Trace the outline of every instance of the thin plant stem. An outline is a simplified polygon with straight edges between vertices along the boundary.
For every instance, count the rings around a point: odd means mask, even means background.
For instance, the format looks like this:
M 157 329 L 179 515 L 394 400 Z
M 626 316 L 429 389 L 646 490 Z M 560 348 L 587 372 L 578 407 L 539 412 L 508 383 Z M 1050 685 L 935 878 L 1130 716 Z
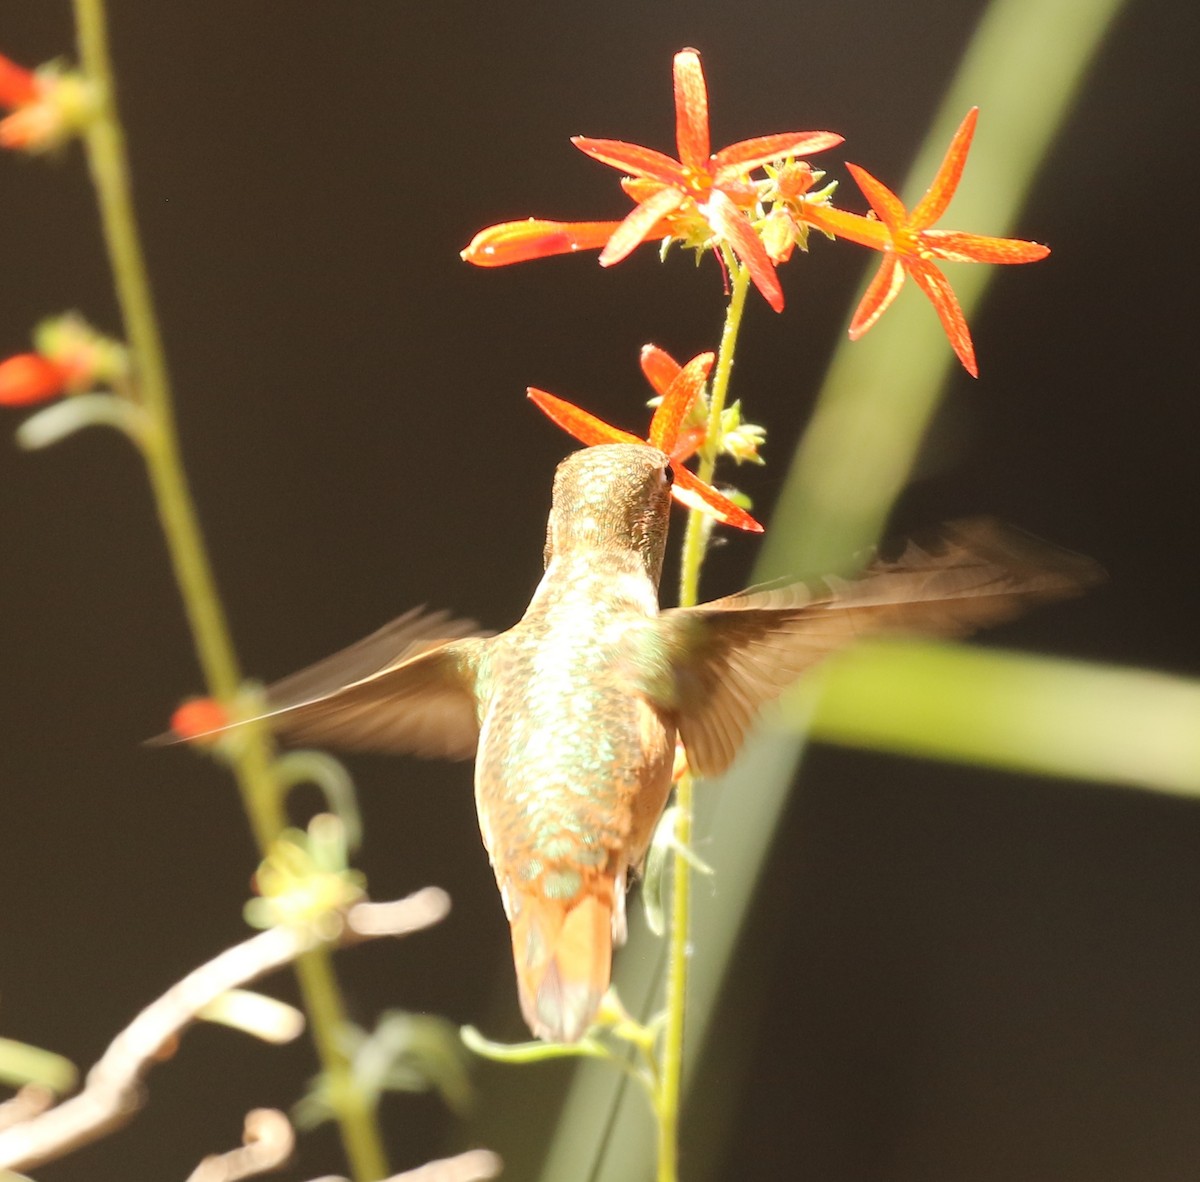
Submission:
M 750 283 L 749 269 L 731 258 L 727 261 L 732 279 L 730 296 L 711 388 L 705 440 L 699 454 L 700 460 L 696 474 L 701 481 L 711 482 L 719 452 L 721 417 L 726 404 L 735 351 Z M 687 520 L 680 579 L 679 606 L 684 607 L 694 606 L 698 601 L 700 575 L 711 518 L 699 510 L 690 510 Z
M 691 867 L 688 854 L 692 840 L 693 804 L 693 777 L 687 772 L 679 781 L 675 793 L 677 849 L 673 857 L 672 899 L 667 982 L 667 1014 L 663 1037 L 660 1084 L 657 1097 L 658 1135 L 657 1182 L 676 1182 L 678 1175 L 678 1130 L 683 1073 L 685 1016 L 688 972 L 691 896 Z M 711 388 L 705 445 L 701 451 L 697 475 L 702 481 L 711 482 L 719 449 L 721 417 L 726 402 L 736 345 L 750 282 L 749 269 L 734 261 L 730 268 L 732 287 Z M 679 606 L 692 607 L 698 602 L 700 573 L 704 556 L 707 527 L 701 512 L 693 509 L 688 517 L 684 543 Z
M 116 111 L 104 0 L 73 0 L 81 65 L 95 93 L 96 109 L 83 134 L 125 332 L 134 361 L 136 384 L 134 395 L 145 412 L 148 426 L 140 441 L 159 518 L 207 688 L 213 697 L 227 702 L 236 695 L 242 678 L 186 480 L 176 433 L 168 373 L 135 217 L 123 132 Z M 372 1105 L 353 1078 L 351 1064 L 338 1036 L 345 1026 L 344 1008 L 327 949 L 316 949 L 298 960 L 296 969 L 316 1048 L 326 1075 L 350 1167 L 358 1182 L 383 1178 L 389 1171 Z M 255 727 L 230 762 L 257 846 L 262 853 L 287 824 L 268 735 Z

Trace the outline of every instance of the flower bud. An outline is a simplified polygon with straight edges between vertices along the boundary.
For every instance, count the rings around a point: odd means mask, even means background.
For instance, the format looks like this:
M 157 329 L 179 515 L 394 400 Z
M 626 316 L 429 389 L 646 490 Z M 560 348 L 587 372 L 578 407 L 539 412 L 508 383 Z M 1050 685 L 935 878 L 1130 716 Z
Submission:
M 63 367 L 36 353 L 27 353 L 14 356 L 0 363 L 0 406 L 26 406 L 48 401 L 61 395 L 66 387 L 67 375 Z

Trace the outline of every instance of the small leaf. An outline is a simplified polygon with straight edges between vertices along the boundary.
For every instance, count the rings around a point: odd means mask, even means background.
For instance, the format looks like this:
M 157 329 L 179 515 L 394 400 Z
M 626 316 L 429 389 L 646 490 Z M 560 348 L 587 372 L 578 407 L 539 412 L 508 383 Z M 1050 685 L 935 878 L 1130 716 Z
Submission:
M 239 1030 L 268 1043 L 282 1045 L 293 1040 L 301 1034 L 305 1027 L 305 1015 L 293 1006 L 274 998 L 250 990 L 232 989 L 202 1008 L 196 1015 L 201 1019 Z
M 83 428 L 90 426 L 107 426 L 116 428 L 140 445 L 149 424 L 144 412 L 129 402 L 112 395 L 95 393 L 74 396 L 45 408 L 22 423 L 17 429 L 15 435 L 18 445 L 26 450 L 36 450 L 57 442 Z

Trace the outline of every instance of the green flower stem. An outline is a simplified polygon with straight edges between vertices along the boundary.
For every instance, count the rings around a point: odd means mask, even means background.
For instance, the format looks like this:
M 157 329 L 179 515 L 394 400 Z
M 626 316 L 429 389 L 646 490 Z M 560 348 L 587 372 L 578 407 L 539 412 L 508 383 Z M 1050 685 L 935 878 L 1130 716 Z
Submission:
M 720 448 L 721 418 L 725 408 L 736 346 L 750 284 L 750 271 L 733 258 L 728 258 L 732 285 L 715 371 L 712 380 L 705 440 L 701 449 L 697 476 L 701 481 L 711 482 Z M 700 572 L 702 566 L 709 523 L 702 512 L 693 509 L 688 515 L 683 550 L 679 603 L 681 607 L 694 606 L 698 601 Z
M 658 1126 L 657 1182 L 674 1182 L 677 1177 L 678 1128 L 683 1074 L 684 1031 L 688 968 L 691 896 L 690 846 L 692 841 L 693 801 L 693 778 L 686 773 L 676 787 L 676 850 L 673 857 L 673 885 L 667 983 L 667 1015 L 663 1038 L 660 1082 L 656 1106 Z M 735 350 L 750 282 L 749 269 L 735 262 L 731 267 L 732 288 L 711 389 L 706 437 L 697 474 L 704 482 L 711 482 L 720 445 L 721 415 L 726 403 Z M 683 552 L 679 606 L 694 606 L 697 602 L 708 527 L 701 512 L 693 509 L 688 515 Z
M 74 0 L 81 67 L 95 92 L 96 109 L 83 134 L 128 343 L 135 361 L 137 399 L 148 419 L 141 442 L 151 487 L 206 685 L 214 698 L 229 702 L 238 691 L 241 675 L 186 481 L 175 428 L 168 373 L 136 223 L 123 133 L 116 113 L 104 0 Z M 345 1025 L 344 1008 L 327 949 L 306 953 L 296 968 L 317 1051 L 326 1074 L 351 1169 L 359 1182 L 382 1178 L 389 1172 L 372 1106 L 354 1080 L 350 1061 L 338 1038 Z M 257 845 L 262 853 L 287 823 L 272 764 L 273 755 L 268 735 L 254 727 L 239 749 L 231 765 Z

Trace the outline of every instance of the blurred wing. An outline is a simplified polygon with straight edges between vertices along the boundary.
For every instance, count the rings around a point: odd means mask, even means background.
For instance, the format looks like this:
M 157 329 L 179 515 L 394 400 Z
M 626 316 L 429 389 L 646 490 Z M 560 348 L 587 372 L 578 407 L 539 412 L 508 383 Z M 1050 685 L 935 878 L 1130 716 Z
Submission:
M 674 673 L 673 699 L 659 703 L 673 712 L 692 767 L 704 777 L 722 773 L 733 760 L 758 709 L 821 659 L 865 636 L 891 632 L 955 636 L 1013 617 L 1037 603 L 1078 595 L 1104 577 L 1096 563 L 988 520 L 955 523 L 945 528 L 935 553 L 910 544 L 896 561 L 875 560 L 858 579 L 829 578 L 817 585 L 795 584 L 752 589 L 692 608 L 667 610 L 660 618 Z
M 475 621 L 455 619 L 445 609 L 427 613 L 422 606 L 405 613 L 359 641 L 271 685 L 265 692 L 273 712 L 326 697 L 336 691 L 460 638 L 481 635 Z
M 258 716 L 285 740 L 344 750 L 410 754 L 456 759 L 473 757 L 479 739 L 474 690 L 477 665 L 485 644 L 473 621 L 453 619 L 444 610 L 427 614 L 416 608 L 353 645 L 267 688 L 268 709 Z
M 479 732 L 474 691 L 477 663 L 484 640 L 462 639 L 391 664 L 386 668 L 320 696 L 267 712 L 263 717 L 277 734 L 289 741 L 342 750 L 413 754 L 428 757 L 463 759 L 475 756 Z

